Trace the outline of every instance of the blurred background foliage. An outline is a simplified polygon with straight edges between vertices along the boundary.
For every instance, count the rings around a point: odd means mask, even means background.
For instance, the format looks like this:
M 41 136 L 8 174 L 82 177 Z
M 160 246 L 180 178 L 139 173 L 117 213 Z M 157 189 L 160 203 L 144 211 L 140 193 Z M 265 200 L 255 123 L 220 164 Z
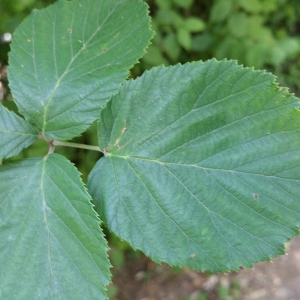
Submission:
M 56 0 L 0 0 L 0 63 L 7 62 L 7 54 L 9 50 L 9 47 L 5 40 L 4 33 L 13 33 L 16 28 L 19 24 L 34 8 L 39 9 L 44 7 L 54 2 Z
M 153 28 L 156 34 L 146 56 L 142 60 L 139 71 L 161 64 L 170 65 L 178 62 L 183 63 L 194 60 L 206 60 L 214 57 L 220 60 L 225 58 L 237 60 L 241 64 L 259 69 L 265 69 L 277 75 L 281 84 L 288 87 L 296 93 L 300 88 L 300 62 L 299 58 L 300 52 L 300 2 L 295 0 L 171 0 L 148 0 L 153 21 Z
M 300 0 L 294 0 L 147 0 L 153 21 L 152 26 L 156 34 L 146 54 L 132 70 L 132 77 L 140 76 L 144 71 L 160 64 L 168 65 L 196 60 L 206 60 L 214 57 L 220 60 L 225 58 L 234 59 L 245 66 L 268 70 L 276 75 L 281 85 L 288 87 L 299 96 L 300 82 Z M 0 101 L 6 106 L 16 111 L 16 108 L 9 92 L 6 75 L 6 69 L 9 47 L 8 33 L 12 34 L 20 22 L 35 8 L 39 9 L 52 3 L 56 0 L 0 0 Z M 100 157 L 100 153 L 78 149 L 57 147 L 56 152 L 65 156 L 78 166 L 85 182 L 91 169 Z M 123 264 L 126 257 L 133 255 L 130 246 L 116 237 L 104 229 L 109 239 L 111 248 L 111 260 L 117 271 Z M 14 159 L 43 155 L 48 152 L 48 143 L 38 139 L 32 146 L 25 150 Z M 74 142 L 97 145 L 96 124 L 94 124 L 86 133 L 74 140 Z M 118 293 L 113 285 L 110 290 L 112 294 Z

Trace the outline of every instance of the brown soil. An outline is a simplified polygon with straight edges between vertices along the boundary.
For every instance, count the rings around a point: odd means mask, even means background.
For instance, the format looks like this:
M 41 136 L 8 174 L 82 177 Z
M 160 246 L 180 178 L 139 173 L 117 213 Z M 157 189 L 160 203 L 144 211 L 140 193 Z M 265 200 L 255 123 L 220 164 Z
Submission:
M 273 262 L 261 263 L 257 264 L 253 269 L 242 270 L 238 273 L 220 274 L 216 274 L 210 275 L 196 272 L 186 268 L 179 271 L 165 264 L 157 265 L 144 256 L 137 260 L 129 260 L 125 264 L 114 276 L 114 285 L 118 287 L 118 295 L 111 300 L 194 300 L 202 299 L 213 300 L 223 299 L 230 300 L 300 300 L 300 238 L 298 237 L 288 244 L 286 249 L 288 255 L 283 255 L 274 259 Z M 230 295 L 220 297 L 220 290 L 230 291 Z M 201 293 L 206 294 L 206 298 L 202 298 Z

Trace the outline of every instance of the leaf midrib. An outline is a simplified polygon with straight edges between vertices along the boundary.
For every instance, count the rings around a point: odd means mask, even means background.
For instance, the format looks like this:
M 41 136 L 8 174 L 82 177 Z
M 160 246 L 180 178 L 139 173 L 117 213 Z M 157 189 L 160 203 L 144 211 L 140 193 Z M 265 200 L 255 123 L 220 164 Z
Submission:
M 283 177 L 272 175 L 265 174 L 261 173 L 248 172 L 234 169 L 229 169 L 217 168 L 200 166 L 196 164 L 188 164 L 177 162 L 171 162 L 161 161 L 157 159 L 146 158 L 137 156 L 123 155 L 118 155 L 110 153 L 106 153 L 106 157 L 110 157 L 111 158 L 115 157 L 120 158 L 127 160 L 129 159 L 133 159 L 155 163 L 165 166 L 169 165 L 173 165 L 186 167 L 202 169 L 202 170 L 221 171 L 233 173 L 239 173 L 244 174 L 261 176 L 271 178 L 277 178 L 281 179 L 297 181 L 297 179 Z M 277 157 L 278 154 L 273 155 Z M 265 157 L 269 159 L 270 156 Z M 285 153 L 287 152 L 282 152 Z

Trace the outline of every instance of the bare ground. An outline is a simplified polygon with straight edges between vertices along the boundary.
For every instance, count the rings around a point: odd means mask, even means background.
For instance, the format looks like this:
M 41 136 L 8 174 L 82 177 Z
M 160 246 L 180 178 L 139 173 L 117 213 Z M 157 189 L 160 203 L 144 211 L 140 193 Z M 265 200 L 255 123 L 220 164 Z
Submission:
M 276 258 L 271 262 L 260 263 L 255 265 L 253 269 L 242 270 L 238 273 L 220 274 L 216 274 L 210 275 L 196 272 L 187 268 L 183 268 L 181 272 L 165 264 L 157 265 L 144 256 L 137 260 L 129 260 L 114 276 L 114 285 L 118 287 L 118 295 L 111 299 L 114 300 L 196 300 L 200 299 L 201 293 L 205 293 L 208 300 L 216 300 L 221 299 L 217 291 L 220 289 L 230 290 L 231 295 L 222 299 L 235 300 L 235 299 L 250 300 L 300 300 L 300 236 L 290 242 L 286 247 L 287 255 L 283 255 Z

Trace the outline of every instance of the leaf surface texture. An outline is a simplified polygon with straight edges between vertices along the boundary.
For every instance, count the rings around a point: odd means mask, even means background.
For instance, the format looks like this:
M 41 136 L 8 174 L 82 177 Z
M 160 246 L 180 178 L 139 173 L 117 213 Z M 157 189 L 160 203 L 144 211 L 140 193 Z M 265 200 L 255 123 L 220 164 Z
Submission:
M 52 5 L 40 11 L 34 10 L 15 32 L 9 57 L 9 80 L 13 96 L 20 111 L 30 123 L 48 138 L 64 140 L 71 139 L 87 129 L 98 117 L 100 108 L 118 88 L 128 75 L 128 71 L 144 53 L 153 32 L 149 28 L 149 18 L 147 14 L 147 5 L 141 1 L 135 0 L 75 0 L 71 1 L 58 1 Z
M 127 82 L 101 113 L 99 127 L 99 145 L 106 156 L 97 163 L 89 178 L 88 188 L 96 204 L 97 211 L 111 230 L 156 261 L 164 261 L 172 265 L 188 266 L 194 269 L 222 272 L 229 270 L 237 270 L 239 266 L 248 267 L 259 261 L 265 261 L 284 252 L 284 243 L 297 234 L 300 223 L 299 182 L 300 164 L 300 125 L 299 100 L 276 84 L 274 75 L 239 66 L 234 61 L 213 61 L 198 62 L 166 68 L 162 67 L 154 68 L 138 79 Z
M 10 111 L 0 104 L 0 159 L 7 158 L 11 157 L 18 154 L 21 150 L 27 147 L 33 143 L 37 138 L 37 131 L 28 124 L 25 120 L 18 116 L 13 112 Z
M 68 160 L 58 154 L 52 154 L 47 157 L 30 159 L 2 165 L 0 171 L 1 182 L 0 187 L 0 267 L 0 299 L 79 299 L 106 299 L 106 285 L 110 282 L 109 264 L 106 252 L 107 244 L 99 227 L 99 220 L 90 202 L 91 198 L 82 183 L 78 172 Z

